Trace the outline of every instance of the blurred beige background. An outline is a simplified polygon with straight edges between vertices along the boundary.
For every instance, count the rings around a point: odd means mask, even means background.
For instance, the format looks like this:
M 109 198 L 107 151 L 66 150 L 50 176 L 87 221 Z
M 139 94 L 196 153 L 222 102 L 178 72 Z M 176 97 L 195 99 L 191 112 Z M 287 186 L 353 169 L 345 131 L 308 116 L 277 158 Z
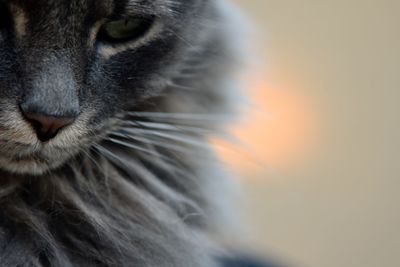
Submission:
M 234 131 L 248 144 L 247 153 L 222 153 L 235 169 L 243 174 L 243 182 L 247 199 L 246 208 L 250 225 L 248 247 L 266 255 L 272 255 L 286 260 L 295 266 L 314 267 L 367 267 L 400 266 L 400 129 L 400 14 L 400 0 L 235 0 L 257 28 L 254 52 L 259 61 L 256 70 L 247 79 L 256 106 L 249 112 L 253 118 Z

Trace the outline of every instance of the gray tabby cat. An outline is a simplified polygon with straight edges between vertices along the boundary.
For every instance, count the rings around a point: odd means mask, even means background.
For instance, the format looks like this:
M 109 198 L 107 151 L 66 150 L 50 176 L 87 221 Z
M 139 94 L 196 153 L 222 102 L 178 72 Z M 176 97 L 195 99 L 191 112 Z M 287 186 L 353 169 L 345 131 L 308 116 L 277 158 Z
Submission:
M 226 12 L 227 4 L 217 0 L 0 0 L 0 266 L 62 266 L 217 267 L 215 257 L 219 255 L 216 246 L 210 241 L 209 232 L 214 231 L 220 198 L 226 197 L 223 186 L 226 175 L 219 165 L 208 141 L 211 136 L 220 131 L 233 110 L 235 90 L 230 83 L 235 58 L 228 29 L 231 22 Z

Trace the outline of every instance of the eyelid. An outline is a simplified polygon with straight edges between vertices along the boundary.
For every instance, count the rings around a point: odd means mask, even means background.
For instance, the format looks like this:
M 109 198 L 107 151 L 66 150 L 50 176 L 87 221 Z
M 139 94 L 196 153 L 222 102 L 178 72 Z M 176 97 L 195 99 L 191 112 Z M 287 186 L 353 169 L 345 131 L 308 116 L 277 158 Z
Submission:
M 112 14 L 109 16 L 105 18 L 107 22 L 112 21 L 124 19 L 138 18 L 145 19 L 154 19 L 155 17 L 156 16 L 146 14 L 136 13 L 133 13 L 129 14 Z

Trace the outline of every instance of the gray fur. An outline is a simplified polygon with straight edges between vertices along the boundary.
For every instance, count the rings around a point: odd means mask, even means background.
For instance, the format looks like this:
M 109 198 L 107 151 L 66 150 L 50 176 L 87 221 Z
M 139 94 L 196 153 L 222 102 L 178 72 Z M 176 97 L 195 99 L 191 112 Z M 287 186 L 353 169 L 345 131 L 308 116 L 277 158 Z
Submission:
M 217 267 L 214 258 L 218 252 L 208 235 L 215 227 L 221 199 L 228 196 L 223 186 L 227 177 L 208 142 L 210 137 L 220 133 L 233 114 L 235 89 L 229 85 L 236 61 L 231 44 L 234 40 L 227 34 L 232 22 L 226 12 L 229 4 L 216 0 L 10 0 L 0 2 L 3 18 L 0 23 L 0 266 L 124 266 L 147 267 Z M 129 15 L 153 16 L 160 27 L 138 43 L 112 46 L 94 42 L 91 36 L 95 23 L 107 16 L 118 16 L 122 14 Z M 36 111 L 55 116 L 79 115 L 75 122 L 61 131 L 55 138 L 44 144 L 38 140 L 33 129 L 20 113 L 20 105 L 27 105 Z

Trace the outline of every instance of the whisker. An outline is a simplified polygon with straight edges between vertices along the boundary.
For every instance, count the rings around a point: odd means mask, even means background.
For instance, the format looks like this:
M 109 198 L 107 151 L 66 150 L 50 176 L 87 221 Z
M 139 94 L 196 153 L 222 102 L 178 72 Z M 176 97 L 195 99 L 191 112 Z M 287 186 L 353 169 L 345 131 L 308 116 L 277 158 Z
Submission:
M 100 165 L 97 160 L 93 159 L 91 160 L 98 166 L 98 170 L 102 169 L 104 179 L 104 183 L 108 198 L 108 200 L 109 202 L 112 196 L 112 191 L 110 187 L 109 176 L 108 171 L 110 170 L 106 169 L 105 170 L 105 165 L 101 166 Z M 104 156 L 95 149 L 92 149 L 90 150 L 94 152 L 92 153 L 96 153 L 100 158 L 100 159 L 104 161 Z M 89 157 L 92 158 L 94 157 Z
M 171 159 L 174 157 L 170 157 L 165 160 L 161 160 L 148 157 L 150 156 L 148 155 L 143 155 L 144 159 L 155 164 L 156 163 L 157 167 L 158 167 L 172 174 L 177 173 L 184 176 L 186 178 L 192 178 L 194 182 L 196 179 L 197 181 L 197 177 L 195 174 L 188 171 L 182 166 L 178 166 L 179 162 Z
M 162 130 L 163 131 L 189 133 L 199 135 L 204 134 L 202 135 L 210 134 L 208 135 L 214 134 L 218 135 L 220 134 L 215 131 L 211 130 L 205 128 L 189 126 L 182 125 L 178 125 L 159 122 L 140 121 L 134 120 L 136 121 L 126 121 L 122 123 L 123 127 L 124 125 L 133 126 L 138 126 L 143 127 L 146 129 Z
M 148 153 L 148 151 L 145 151 L 144 155 L 141 155 L 140 157 L 154 163 L 157 161 L 157 166 L 162 168 L 172 174 L 173 173 L 179 173 L 183 175 L 188 178 L 192 177 L 195 181 L 194 174 L 184 170 L 184 169 L 177 166 L 175 166 L 177 162 L 173 161 L 171 157 L 168 157 L 158 154 L 157 150 L 151 153 Z M 95 145 L 95 147 L 98 151 L 98 153 L 105 154 L 106 158 L 113 157 L 115 161 L 116 160 L 121 161 L 114 153 L 110 151 L 106 148 L 100 145 Z M 149 158 L 150 154 L 152 156 L 157 156 L 154 158 Z
M 180 142 L 198 147 L 203 148 L 207 145 L 206 144 L 205 142 L 198 141 L 193 138 L 193 139 L 188 138 L 187 136 L 183 136 L 182 134 L 178 135 L 173 135 L 157 131 L 147 129 L 137 128 L 136 129 L 132 128 L 125 128 L 127 129 L 123 129 L 123 130 L 133 134 L 144 134 L 148 137 L 147 135 L 152 135 L 175 141 Z M 135 138 L 137 137 L 133 135 L 129 135 L 129 137 Z
M 177 75 L 178 78 L 187 79 L 193 79 L 194 77 L 198 77 L 200 75 L 198 71 L 193 73 L 187 72 L 181 72 L 178 74 Z
M 172 83 L 168 83 L 168 87 L 172 89 L 176 89 L 181 90 L 188 91 L 192 92 L 197 91 L 199 90 L 197 88 L 181 85 L 171 82 Z
M 109 138 L 105 139 L 107 140 L 120 145 L 123 146 L 134 149 L 138 151 L 144 152 L 145 153 L 150 154 L 154 156 L 161 156 L 157 153 L 154 153 L 154 151 L 149 150 L 134 144 L 125 142 L 122 141 L 114 138 L 109 137 Z
M 230 115 L 214 114 L 210 114 L 188 113 L 175 113 L 153 112 L 143 112 L 133 111 L 129 111 L 125 114 L 137 117 L 153 118 L 164 119 L 162 118 L 169 119 L 193 120 L 210 121 L 216 121 L 225 120 L 230 117 Z
M 124 168 L 129 171 L 135 170 L 136 173 L 140 173 L 142 177 L 146 177 L 146 179 L 140 180 L 149 187 L 149 190 L 155 190 L 158 196 L 160 196 L 164 201 L 168 201 L 168 204 L 189 206 L 197 212 L 185 213 L 180 217 L 184 218 L 196 214 L 199 216 L 204 215 L 204 214 L 199 213 L 201 209 L 194 201 L 184 196 L 180 191 L 173 188 L 169 186 L 163 182 L 149 169 L 138 161 L 126 158 L 122 156 L 112 152 L 105 148 L 98 145 L 97 148 L 99 151 L 99 153 L 105 153 L 107 158 L 112 161 L 116 164 L 122 164 L 121 168 Z M 191 177 L 194 174 L 187 173 L 170 164 L 163 162 L 163 166 L 158 165 L 157 167 L 160 167 L 172 174 L 179 172 L 187 177 Z M 167 170 L 165 167 L 165 165 L 170 167 Z M 154 162 L 152 158 L 150 162 Z M 197 181 L 194 178 L 193 181 Z
M 113 135 L 122 137 L 128 139 L 137 141 L 142 142 L 160 147 L 174 150 L 178 152 L 185 153 L 193 153 L 193 151 L 186 149 L 182 147 L 170 144 L 165 144 L 165 143 L 154 140 L 146 139 L 146 138 L 133 135 L 127 135 L 119 133 L 118 133 L 113 134 Z M 136 146 L 124 141 L 113 138 L 109 138 L 108 140 L 120 144 L 120 145 L 124 145 L 128 147 L 133 148 L 132 146 L 136 147 Z
M 190 47 L 191 49 L 196 50 L 197 50 L 195 45 L 193 44 L 188 40 L 179 34 L 175 31 L 169 27 L 168 32 L 172 34 L 182 41 L 184 43 Z

